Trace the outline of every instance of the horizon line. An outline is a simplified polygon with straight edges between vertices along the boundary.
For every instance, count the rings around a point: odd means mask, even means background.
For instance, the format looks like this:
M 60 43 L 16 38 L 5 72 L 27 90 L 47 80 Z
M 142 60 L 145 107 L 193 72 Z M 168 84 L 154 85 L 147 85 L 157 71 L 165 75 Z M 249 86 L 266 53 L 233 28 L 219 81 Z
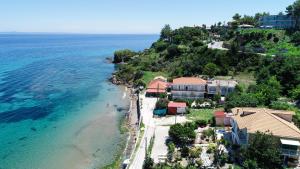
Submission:
M 100 33 L 94 32 L 26 32 L 10 31 L 0 31 L 0 34 L 76 34 L 81 35 L 79 34 L 88 35 L 158 35 L 161 33 L 102 33 L 98 32 Z

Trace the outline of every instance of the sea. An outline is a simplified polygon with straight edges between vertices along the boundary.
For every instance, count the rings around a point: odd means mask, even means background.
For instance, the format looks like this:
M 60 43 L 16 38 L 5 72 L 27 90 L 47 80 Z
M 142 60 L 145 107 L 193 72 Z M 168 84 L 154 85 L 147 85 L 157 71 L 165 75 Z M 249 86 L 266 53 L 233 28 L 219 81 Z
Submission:
M 112 162 L 123 137 L 119 130 L 119 124 L 129 106 L 129 101 L 123 88 L 110 83 L 108 79 L 115 70 L 115 65 L 108 62 L 107 57 L 112 57 L 115 50 L 128 49 L 139 51 L 150 47 L 152 43 L 158 39 L 158 35 L 109 35 L 73 34 L 2 33 L 0 37 L 0 169 L 85 169 L 100 168 Z

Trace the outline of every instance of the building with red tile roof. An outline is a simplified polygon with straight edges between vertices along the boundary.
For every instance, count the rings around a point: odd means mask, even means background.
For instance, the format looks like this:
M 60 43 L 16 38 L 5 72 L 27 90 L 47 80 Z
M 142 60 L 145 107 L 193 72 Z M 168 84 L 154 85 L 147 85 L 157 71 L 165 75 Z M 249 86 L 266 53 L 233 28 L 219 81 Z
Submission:
M 184 113 L 186 112 L 187 104 L 184 102 L 169 102 L 168 105 L 168 114 L 173 115 L 175 115 L 179 113 Z
M 206 80 L 200 78 L 194 77 L 182 77 L 174 79 L 173 80 L 173 84 L 181 84 L 196 85 L 204 85 L 206 84 Z
M 200 78 L 194 77 L 181 77 L 179 78 L 173 79 L 173 82 L 171 86 L 171 90 L 172 96 L 173 98 L 188 99 L 193 99 L 204 98 L 204 95 L 206 91 L 206 80 Z
M 155 79 L 157 80 L 152 80 L 149 84 L 146 91 L 146 95 L 149 96 L 156 96 L 160 94 L 166 93 L 167 88 L 169 87 L 169 83 L 164 81 L 160 79 Z

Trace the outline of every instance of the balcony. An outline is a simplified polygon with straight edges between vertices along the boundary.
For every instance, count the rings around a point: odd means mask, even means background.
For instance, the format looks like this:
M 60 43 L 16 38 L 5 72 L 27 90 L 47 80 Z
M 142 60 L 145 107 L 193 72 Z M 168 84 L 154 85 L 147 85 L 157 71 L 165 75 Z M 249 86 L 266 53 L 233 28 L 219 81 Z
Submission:
M 299 150 L 291 149 L 282 148 L 281 151 L 282 155 L 290 157 L 298 158 L 300 153 Z

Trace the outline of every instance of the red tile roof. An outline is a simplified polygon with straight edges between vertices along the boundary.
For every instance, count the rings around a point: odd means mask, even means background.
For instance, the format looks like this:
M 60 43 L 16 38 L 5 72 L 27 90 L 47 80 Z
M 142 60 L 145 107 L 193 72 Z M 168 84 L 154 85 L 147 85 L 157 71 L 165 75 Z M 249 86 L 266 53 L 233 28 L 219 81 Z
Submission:
M 214 116 L 216 117 L 223 118 L 221 117 L 226 117 L 225 112 L 221 111 L 216 111 L 218 112 L 214 112 Z
M 155 80 L 154 80 L 150 82 L 147 88 L 148 89 L 155 89 L 166 90 L 167 86 L 168 88 L 169 83 L 167 82 L 162 81 L 159 79 Z
M 186 107 L 187 106 L 185 102 L 169 102 L 168 105 L 168 107 Z
M 147 88 L 146 93 L 164 93 L 167 91 L 163 89 L 157 89 L 159 90 L 155 89 L 148 89 Z
M 194 77 L 183 77 L 179 78 L 173 79 L 173 84 L 188 84 L 197 85 L 201 85 L 206 84 L 206 80 L 200 78 Z

